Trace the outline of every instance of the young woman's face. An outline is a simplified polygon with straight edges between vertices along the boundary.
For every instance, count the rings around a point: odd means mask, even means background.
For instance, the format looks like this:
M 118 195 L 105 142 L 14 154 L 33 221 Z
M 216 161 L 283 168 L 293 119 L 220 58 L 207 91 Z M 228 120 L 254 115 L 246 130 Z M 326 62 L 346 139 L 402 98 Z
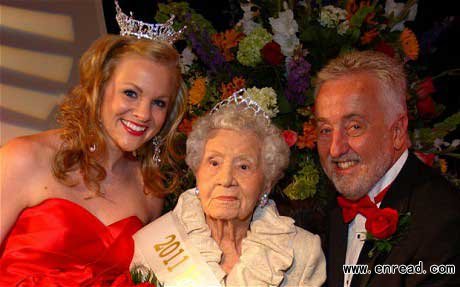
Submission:
M 173 68 L 164 65 L 143 57 L 134 55 L 130 55 L 121 59 L 105 87 L 101 108 L 101 120 L 107 136 L 108 148 L 116 149 L 129 152 L 137 149 L 153 137 L 159 132 L 165 121 L 169 105 L 171 104 L 172 96 L 175 90 L 176 79 Z

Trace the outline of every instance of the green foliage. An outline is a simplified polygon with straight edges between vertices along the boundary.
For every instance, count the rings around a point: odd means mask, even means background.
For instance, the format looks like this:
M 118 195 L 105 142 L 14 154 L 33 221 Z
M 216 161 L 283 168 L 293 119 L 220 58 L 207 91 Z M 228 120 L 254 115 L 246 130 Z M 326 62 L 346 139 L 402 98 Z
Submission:
M 259 51 L 263 48 L 264 45 L 271 41 L 271 35 L 263 28 L 256 28 L 245 38 L 240 42 L 238 49 L 237 58 L 242 65 L 253 67 L 262 62 L 262 59 Z
M 319 181 L 319 172 L 316 165 L 310 160 L 301 163 L 302 168 L 295 176 L 294 174 L 293 182 L 286 187 L 283 191 L 291 200 L 302 200 L 308 198 L 312 198 L 315 194 L 317 190 L 317 185 Z
M 160 23 L 164 23 L 169 19 L 171 15 L 175 15 L 177 19 L 175 21 L 174 28 L 177 30 L 183 27 L 187 21 L 188 25 L 192 24 L 194 27 L 198 27 L 201 30 L 205 30 L 212 34 L 216 32 L 212 24 L 201 15 L 197 13 L 192 9 L 188 6 L 190 5 L 186 2 L 171 2 L 167 4 L 158 3 L 158 11 L 155 17 L 155 20 Z M 187 13 L 190 15 L 190 19 L 188 21 L 186 18 Z
M 355 28 L 360 29 L 365 19 L 369 14 L 369 13 L 374 12 L 375 8 L 375 6 L 364 6 L 360 8 L 359 8 L 357 12 L 351 17 L 350 21 L 350 25 Z
M 153 271 L 142 265 L 136 265 L 130 270 L 131 276 L 133 283 L 137 285 L 137 284 L 144 283 L 146 282 L 151 283 L 158 287 L 163 287 L 164 285 L 160 282 L 158 280 Z
M 416 130 L 412 133 L 412 137 L 413 141 L 419 146 L 426 149 L 432 147 L 436 139 L 442 139 L 448 135 L 451 132 L 457 129 L 460 124 L 460 112 L 458 112 L 448 117 L 441 122 L 437 123 L 431 128 L 427 127 L 428 128 L 421 128 Z

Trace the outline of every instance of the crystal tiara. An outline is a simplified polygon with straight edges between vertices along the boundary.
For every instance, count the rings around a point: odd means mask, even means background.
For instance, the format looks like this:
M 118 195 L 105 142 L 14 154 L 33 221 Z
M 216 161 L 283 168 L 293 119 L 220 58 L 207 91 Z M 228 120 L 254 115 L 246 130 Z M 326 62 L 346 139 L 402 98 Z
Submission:
M 186 27 L 185 26 L 177 32 L 173 29 L 173 20 L 175 17 L 173 14 L 168 21 L 163 24 L 154 24 L 146 23 L 142 21 L 134 19 L 131 11 L 130 16 L 126 15 L 121 9 L 117 1 L 115 0 L 116 12 L 116 19 L 120 28 L 120 35 L 125 36 L 133 36 L 138 38 L 138 39 L 142 38 L 146 39 L 155 40 L 165 41 L 172 45 L 176 41 L 180 39 Z
M 223 108 L 228 105 L 233 104 L 237 106 L 240 105 L 246 105 L 245 110 L 249 109 L 253 111 L 256 115 L 259 114 L 263 115 L 270 123 L 270 118 L 263 108 L 246 93 L 246 89 L 243 88 L 235 92 L 229 97 L 222 101 L 216 104 L 212 109 L 210 113 L 212 114 Z

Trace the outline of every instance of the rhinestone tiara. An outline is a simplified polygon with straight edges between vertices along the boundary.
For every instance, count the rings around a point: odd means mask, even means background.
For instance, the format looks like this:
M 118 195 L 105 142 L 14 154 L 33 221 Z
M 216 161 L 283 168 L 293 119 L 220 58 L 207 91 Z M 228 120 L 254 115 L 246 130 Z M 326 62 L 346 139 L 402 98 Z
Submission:
M 186 26 L 176 32 L 173 28 L 173 21 L 175 17 L 173 14 L 168 21 L 163 24 L 154 24 L 146 23 L 142 21 L 134 19 L 131 11 L 130 16 L 126 15 L 121 9 L 117 1 L 115 0 L 116 12 L 116 19 L 120 28 L 120 35 L 125 36 L 133 36 L 139 39 L 143 38 L 145 39 L 165 41 L 172 45 L 173 43 L 181 38 Z
M 212 114 L 225 107 L 226 106 L 233 104 L 237 106 L 241 105 L 245 105 L 245 110 L 252 110 L 256 115 L 260 114 L 264 116 L 269 123 L 271 119 L 261 106 L 246 93 L 246 89 L 243 88 L 235 92 L 229 97 L 222 101 L 216 104 L 212 109 L 210 113 Z

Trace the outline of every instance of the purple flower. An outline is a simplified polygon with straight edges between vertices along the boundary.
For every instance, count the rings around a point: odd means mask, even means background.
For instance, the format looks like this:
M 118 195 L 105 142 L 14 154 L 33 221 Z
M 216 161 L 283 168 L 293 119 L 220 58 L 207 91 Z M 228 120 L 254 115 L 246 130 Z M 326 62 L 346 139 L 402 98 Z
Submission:
M 294 57 L 289 61 L 288 66 L 287 86 L 285 90 L 285 94 L 288 101 L 300 105 L 304 105 L 306 100 L 305 93 L 310 86 L 310 74 L 311 64 L 306 61 L 303 57 Z
M 189 40 L 191 41 L 193 51 L 194 51 L 203 64 L 209 68 L 208 73 L 212 75 L 218 74 L 220 70 L 221 71 L 229 71 L 229 65 L 225 61 L 224 57 L 216 46 L 213 45 L 211 38 L 208 32 L 204 30 L 199 31 L 198 27 L 192 25 L 194 24 L 189 23 L 190 27 L 191 27 L 188 31 Z

